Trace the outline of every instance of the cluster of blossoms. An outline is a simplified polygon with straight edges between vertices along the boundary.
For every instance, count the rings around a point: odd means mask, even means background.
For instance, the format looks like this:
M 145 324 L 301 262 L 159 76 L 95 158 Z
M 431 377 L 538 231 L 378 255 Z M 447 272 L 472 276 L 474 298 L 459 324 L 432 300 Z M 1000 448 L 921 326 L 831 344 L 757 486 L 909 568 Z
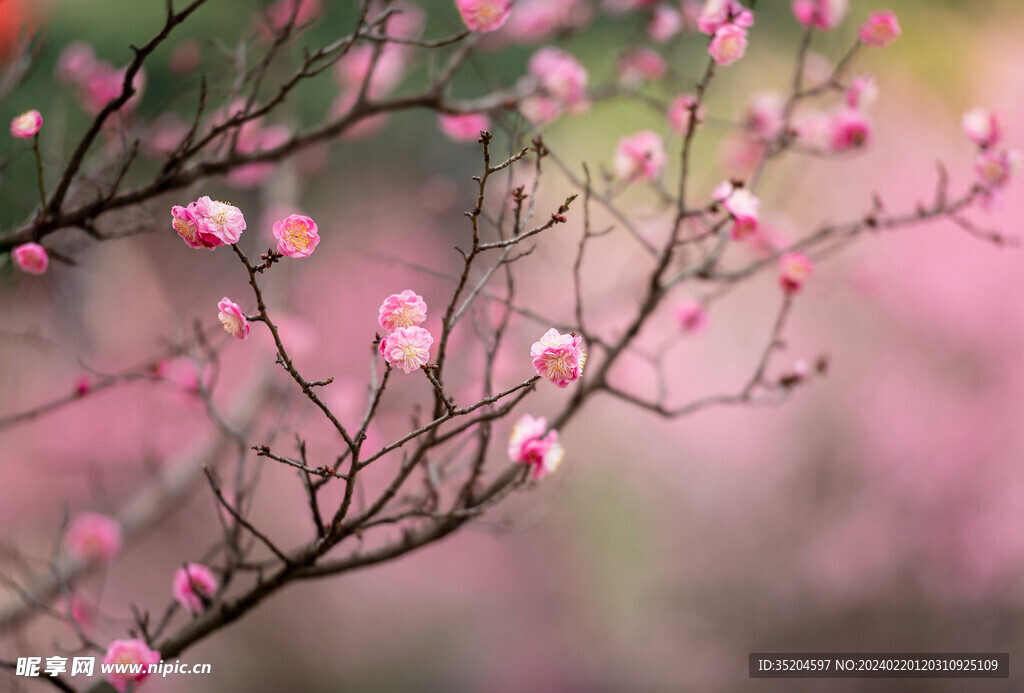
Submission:
M 103 664 L 114 665 L 125 665 L 126 670 L 132 665 L 142 665 L 140 673 L 113 673 L 107 674 L 107 681 L 120 693 L 124 693 L 129 689 L 134 691 L 143 680 L 149 676 L 148 666 L 161 662 L 160 652 L 150 649 L 144 641 L 136 639 L 121 639 L 111 642 L 103 660 Z
M 246 223 L 241 210 L 225 202 L 211 200 L 209 196 L 204 196 L 184 207 L 175 205 L 171 211 L 173 228 L 189 247 L 213 249 L 223 244 L 233 245 L 238 242 L 242 233 L 246 228 Z
M 13 137 L 20 139 L 29 139 L 36 135 L 40 130 L 43 123 L 43 119 L 39 111 L 35 110 L 30 110 L 12 119 L 10 126 L 10 132 Z
M 995 199 L 1011 178 L 1019 172 L 1022 164 L 1022 155 L 1018 150 L 996 149 L 1002 143 L 1003 131 L 1002 114 L 997 111 L 991 111 L 981 108 L 976 108 L 964 114 L 962 123 L 965 134 L 978 146 L 979 151 L 975 166 L 979 181 L 979 185 L 986 202 L 990 202 Z
M 58 58 L 56 69 L 56 77 L 59 82 L 75 87 L 82 107 L 90 114 L 97 114 L 110 102 L 121 95 L 125 80 L 127 68 L 117 68 L 108 62 L 97 58 L 93 49 L 89 44 L 82 42 L 73 42 L 64 49 Z M 134 77 L 132 85 L 136 93 L 121 108 L 121 113 L 129 113 L 134 110 L 145 85 L 145 72 L 140 68 Z
M 175 571 L 172 581 L 172 593 L 176 601 L 184 608 L 193 613 L 200 613 L 204 611 L 218 587 L 218 582 L 214 575 L 205 565 L 190 563 Z
M 429 361 L 429 352 L 434 340 L 430 332 L 418 325 L 426 320 L 427 306 L 423 298 L 411 290 L 405 290 L 399 294 L 394 294 L 385 299 L 379 310 L 379 323 L 388 333 L 380 339 L 378 347 L 379 352 L 389 365 L 409 373 L 426 365 Z
M 520 110 L 525 118 L 535 125 L 543 125 L 556 119 L 564 112 L 579 114 L 588 109 L 591 103 L 586 89 L 590 77 L 581 63 L 569 53 L 554 47 L 545 47 L 540 49 L 531 56 L 528 65 L 529 76 L 540 86 L 540 92 L 524 99 L 519 104 Z
M 542 336 L 540 340 L 534 343 L 531 348 L 532 362 L 537 374 L 549 380 L 559 387 L 563 388 L 579 379 L 582 374 L 587 356 L 582 347 L 582 337 L 574 334 L 560 334 L 557 329 L 552 328 Z
M 554 472 L 560 464 L 564 456 L 564 450 L 558 439 L 558 432 L 554 430 L 547 431 L 547 420 L 543 417 L 534 417 L 525 413 L 515 425 L 508 444 L 508 453 L 512 462 L 530 465 L 533 478 L 539 480 L 548 474 Z
M 754 23 L 754 14 L 737 0 L 707 0 L 697 22 L 700 31 L 712 37 L 708 50 L 713 60 L 721 66 L 728 66 L 742 58 L 746 51 L 748 40 L 748 30 Z

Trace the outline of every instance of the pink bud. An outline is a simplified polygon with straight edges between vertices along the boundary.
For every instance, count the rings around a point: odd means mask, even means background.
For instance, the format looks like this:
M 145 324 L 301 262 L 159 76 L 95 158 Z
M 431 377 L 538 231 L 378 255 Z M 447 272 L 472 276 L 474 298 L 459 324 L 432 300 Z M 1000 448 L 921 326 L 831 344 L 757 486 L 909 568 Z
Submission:
M 40 275 L 46 272 L 48 265 L 48 255 L 44 247 L 37 243 L 30 242 L 16 246 L 12 252 L 13 259 L 18 268 L 27 273 Z

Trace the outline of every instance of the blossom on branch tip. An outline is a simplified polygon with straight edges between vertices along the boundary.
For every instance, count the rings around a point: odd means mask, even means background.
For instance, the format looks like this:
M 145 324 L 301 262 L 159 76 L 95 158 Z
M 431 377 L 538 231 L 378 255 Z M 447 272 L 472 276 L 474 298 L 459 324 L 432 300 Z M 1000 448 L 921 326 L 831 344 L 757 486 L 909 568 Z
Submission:
M 716 32 L 708 48 L 709 54 L 718 65 L 725 66 L 733 64 L 744 56 L 747 46 L 747 30 L 739 25 L 730 24 L 723 27 Z
M 662 138 L 656 133 L 650 130 L 645 130 L 619 140 L 615 154 L 614 165 L 617 176 L 624 181 L 630 181 L 638 179 L 654 180 L 661 174 L 666 162 L 666 156 Z
M 508 445 L 508 453 L 512 462 L 531 465 L 533 478 L 538 480 L 555 471 L 564 457 L 564 450 L 558 439 L 558 434 L 556 430 L 547 431 L 547 423 L 544 417 L 534 417 L 525 413 L 514 426 Z
M 871 13 L 865 23 L 860 27 L 858 35 L 861 42 L 869 46 L 880 48 L 885 48 L 901 35 L 901 28 L 895 13 L 888 11 L 876 11 Z
M 200 613 L 205 610 L 206 605 L 218 588 L 218 582 L 214 575 L 205 565 L 190 563 L 175 572 L 172 581 L 172 593 L 176 601 L 184 608 L 194 613 Z
M 744 240 L 754 234 L 758 229 L 760 200 L 748 190 L 744 188 L 735 186 L 729 181 L 723 181 L 713 192 L 713 196 L 733 218 L 733 225 L 730 231 L 730 236 L 735 240 Z
M 443 114 L 439 116 L 438 122 L 440 130 L 453 141 L 472 142 L 477 141 L 481 131 L 489 130 L 490 125 L 488 117 L 481 113 L 470 113 L 466 114 Z
M 194 207 L 190 207 L 199 232 L 203 236 L 214 236 L 225 244 L 234 244 L 238 242 L 242 233 L 246 228 L 246 222 L 240 209 L 225 202 L 211 200 L 209 196 L 203 196 L 196 201 Z
M 562 389 L 581 377 L 587 356 L 582 347 L 582 337 L 572 334 L 560 334 L 557 329 L 551 328 L 531 348 L 532 363 L 538 375 L 549 380 Z
M 40 275 L 46 272 L 48 265 L 48 255 L 44 247 L 38 243 L 30 242 L 19 245 L 12 250 L 12 257 L 15 264 L 20 270 L 30 274 Z
M 382 340 L 379 349 L 382 355 L 392 367 L 400 368 L 407 374 L 427 364 L 429 360 L 429 351 L 434 341 L 430 331 L 416 325 L 408 327 L 399 327 Z
M 804 254 L 797 252 L 790 252 L 781 256 L 779 260 L 779 283 L 784 291 L 791 294 L 800 291 L 810 275 L 812 268 L 812 263 Z
M 962 123 L 965 134 L 980 147 L 984 149 L 997 145 L 1001 139 L 1002 133 L 1002 113 L 998 111 L 992 111 L 982 108 L 976 108 L 964 113 Z
M 805 26 L 823 30 L 830 30 L 839 24 L 845 16 L 849 8 L 848 0 L 793 0 L 792 7 L 793 12 L 798 21 Z
M 136 639 L 120 639 L 111 642 L 103 659 L 103 664 L 112 665 L 122 665 L 123 670 L 129 670 L 131 665 L 141 665 L 139 673 L 112 673 L 106 674 L 108 683 L 120 693 L 125 693 L 130 684 L 133 691 L 137 689 L 137 685 L 149 676 L 149 664 L 158 664 L 161 660 L 160 653 L 149 648 L 144 641 Z
M 1006 185 L 1011 177 L 1019 173 L 1022 163 L 1021 153 L 1014 150 L 997 152 L 990 150 L 984 150 L 979 154 L 976 164 L 976 171 L 983 186 L 990 190 L 1000 188 Z
M 309 217 L 297 214 L 293 214 L 284 219 L 273 224 L 273 235 L 278 241 L 278 252 L 288 257 L 296 259 L 309 257 L 316 248 L 320 240 L 317 224 Z
M 110 561 L 120 552 L 122 545 L 122 534 L 119 522 L 102 514 L 91 512 L 85 512 L 76 516 L 70 523 L 64 539 L 69 553 L 82 561 Z
M 501 28 L 508 19 L 511 11 L 511 0 L 455 0 L 455 5 L 467 28 L 471 31 L 482 33 L 492 32 Z
M 38 133 L 43 123 L 43 118 L 38 110 L 30 110 L 12 119 L 10 126 L 10 132 L 13 137 L 21 139 L 30 139 Z
M 218 316 L 219 320 L 227 332 L 238 339 L 243 340 L 247 338 L 250 332 L 250 328 L 244 314 L 236 303 L 232 302 L 228 297 L 224 297 L 218 304 L 219 313 Z
M 408 289 L 398 294 L 394 294 L 385 299 L 379 310 L 379 323 L 389 334 L 400 328 L 418 325 L 426 320 L 427 305 L 421 296 L 417 295 L 414 291 Z

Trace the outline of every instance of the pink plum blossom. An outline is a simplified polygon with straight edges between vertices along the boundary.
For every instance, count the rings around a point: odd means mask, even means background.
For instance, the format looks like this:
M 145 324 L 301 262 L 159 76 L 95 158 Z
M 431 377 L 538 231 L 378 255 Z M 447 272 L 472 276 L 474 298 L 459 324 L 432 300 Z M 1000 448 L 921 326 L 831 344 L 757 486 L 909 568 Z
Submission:
M 246 222 L 240 209 L 224 202 L 211 200 L 209 196 L 202 196 L 196 202 L 192 212 L 200 235 L 212 235 L 225 244 L 236 244 L 246 227 Z
M 385 299 L 379 310 L 379 324 L 390 333 L 400 328 L 418 325 L 426 320 L 427 305 L 421 296 L 417 295 L 414 291 L 408 289 L 398 294 L 394 294 Z
M 408 327 L 399 327 L 382 339 L 379 349 L 386 360 L 392 367 L 400 368 L 407 374 L 427 364 L 429 360 L 429 351 L 434 341 L 430 331 L 416 325 Z
M 780 132 L 783 124 L 783 112 L 785 104 L 785 97 L 778 91 L 761 91 L 755 93 L 748 104 L 744 117 L 744 124 L 747 130 L 760 139 L 765 140 L 774 140 Z
M 614 165 L 617 176 L 624 181 L 630 181 L 638 179 L 654 180 L 661 174 L 666 162 L 666 156 L 662 139 L 658 134 L 650 130 L 645 130 L 619 140 L 615 154 Z
M 471 31 L 482 33 L 492 32 L 501 28 L 508 19 L 511 11 L 511 0 L 455 0 L 455 5 L 467 28 Z
M 79 90 L 79 97 L 85 110 L 91 114 L 98 114 L 111 101 L 120 97 L 123 91 L 127 68 L 118 69 L 104 61 L 98 61 Z M 123 112 L 128 113 L 132 112 L 140 99 L 146 83 L 146 72 L 140 67 L 133 78 L 132 85 L 135 93 L 125 103 L 121 108 Z
M 694 112 L 693 107 L 697 100 L 697 96 L 690 94 L 677 95 L 671 103 L 666 115 L 670 127 L 678 134 L 685 135 L 690 126 L 691 114 L 696 115 L 696 123 L 702 122 L 706 114 L 706 109 L 701 103 Z
M 386 44 L 374 64 L 375 47 L 368 45 L 353 46 L 335 65 L 335 76 L 339 84 L 350 89 L 358 90 L 370 74 L 371 66 L 373 70 L 367 92 L 370 97 L 379 98 L 386 96 L 390 92 L 401 82 L 406 70 L 406 51 L 399 44 Z
M 544 417 L 534 417 L 525 413 L 515 425 L 509 440 L 508 453 L 512 462 L 530 465 L 533 478 L 539 480 L 548 474 L 554 472 L 560 464 L 564 456 L 564 450 L 558 439 L 558 434 L 556 430 L 547 431 L 547 423 Z
M 535 95 L 524 98 L 519 104 L 519 109 L 524 118 L 532 124 L 539 127 L 556 120 L 559 116 L 561 112 L 561 107 L 556 100 L 548 96 L 540 95 Z
M 302 26 L 321 14 L 321 0 L 278 0 L 265 12 L 266 23 L 262 28 L 263 37 L 268 40 L 272 38 L 271 31 L 276 32 L 285 28 L 295 15 L 294 26 Z
M 162 660 L 159 651 L 151 650 L 142 640 L 134 639 L 120 639 L 111 642 L 103 659 L 103 664 L 128 665 L 143 665 L 140 673 L 110 673 L 106 675 L 108 683 L 120 693 L 124 693 L 131 684 L 133 692 L 143 680 L 149 676 L 148 665 L 158 663 Z
M 546 47 L 539 50 L 531 57 L 528 67 L 529 73 L 536 78 L 545 92 L 563 106 L 572 106 L 585 102 L 588 74 L 584 67 L 569 53 L 553 47 Z
M 990 150 L 983 150 L 979 155 L 976 162 L 976 171 L 983 186 L 991 190 L 1003 187 L 1008 183 L 1012 176 L 1016 175 L 1021 170 L 1022 158 L 1020 152 L 1011 150 L 997 152 Z
M 730 233 L 731 237 L 735 240 L 744 240 L 757 232 L 760 202 L 749 190 L 734 186 L 730 181 L 723 181 L 713 192 L 713 197 L 718 200 L 734 220 Z
M 316 248 L 320 240 L 317 224 L 310 217 L 293 213 L 285 219 L 274 223 L 273 228 L 274 237 L 278 240 L 278 252 L 288 257 L 296 259 L 309 257 Z
M 698 29 L 703 33 L 714 36 L 723 27 L 734 24 L 739 27 L 746 28 L 753 26 L 754 22 L 753 13 L 742 5 L 738 0 L 706 0 L 700 15 L 697 20 Z
M 176 205 L 172 207 L 171 213 L 172 217 L 172 227 L 186 243 L 190 248 L 203 248 L 212 249 L 222 244 L 221 239 L 214 235 L 204 232 L 199 225 L 195 210 L 196 203 L 192 202 L 186 207 Z
M 647 25 L 647 36 L 653 43 L 665 44 L 684 30 L 684 17 L 677 7 L 667 3 L 662 3 L 655 8 Z
M 250 328 L 244 314 L 239 306 L 227 297 L 223 297 L 218 304 L 219 313 L 218 316 L 219 320 L 226 331 L 233 336 L 241 340 L 247 339 L 250 331 Z
M 700 301 L 691 299 L 682 302 L 676 305 L 673 311 L 680 328 L 684 333 L 691 334 L 696 334 L 704 330 L 708 321 L 708 315 L 703 303 Z
M 779 260 L 779 283 L 784 291 L 791 294 L 800 291 L 808 279 L 812 269 L 812 263 L 804 254 L 797 252 L 790 252 L 781 256 Z
M 218 588 L 218 581 L 210 570 L 205 565 L 190 563 L 175 572 L 172 582 L 172 593 L 176 601 L 184 608 L 194 613 L 200 613 L 205 610 L 206 605 Z
M 792 9 L 798 21 L 805 26 L 823 30 L 830 30 L 839 24 L 845 16 L 848 10 L 848 0 L 793 0 Z
M 140 144 L 142 151 L 148 156 L 158 158 L 166 156 L 174 152 L 186 137 L 190 129 L 189 124 L 176 114 L 168 112 L 161 115 L 154 120 L 151 125 L 147 128 Z
M 868 146 L 871 135 L 871 128 L 865 116 L 859 109 L 843 108 L 833 114 L 830 127 L 830 147 L 832 151 L 841 152 Z
M 587 356 L 582 347 L 582 337 L 571 334 L 560 334 L 557 329 L 552 328 L 542 336 L 540 340 L 532 345 L 531 350 L 532 362 L 537 374 L 549 380 L 562 389 L 582 375 Z
M 472 142 L 478 140 L 481 131 L 489 130 L 489 119 L 485 114 L 477 113 L 467 114 L 443 114 L 439 116 L 439 127 L 443 133 L 451 139 L 457 141 Z
M 60 82 L 67 85 L 77 85 L 83 82 L 95 67 L 97 60 L 92 46 L 82 41 L 76 41 L 67 45 L 61 52 L 58 57 L 55 70 L 56 79 Z
M 43 246 L 34 242 L 30 242 L 19 245 L 12 250 L 12 257 L 16 265 L 20 270 L 30 274 L 40 275 L 46 272 L 48 265 L 48 254 Z
M 647 81 L 657 81 L 663 78 L 667 73 L 667 65 L 664 58 L 656 51 L 650 48 L 641 46 L 624 52 L 618 61 L 617 68 L 618 77 L 620 82 L 627 85 L 635 85 Z
M 122 534 L 120 526 L 117 521 L 104 515 L 92 512 L 84 512 L 76 516 L 71 522 L 64 538 L 69 554 L 81 560 L 103 562 L 112 560 L 120 552 L 122 545 Z
M 583 0 L 517 0 L 514 11 L 510 16 L 505 28 L 510 40 L 519 43 L 535 43 L 545 40 L 560 30 L 585 25 L 591 20 L 593 12 L 589 4 Z
M 870 75 L 864 75 L 854 78 L 851 82 L 844 95 L 845 100 L 848 107 L 861 110 L 875 102 L 878 96 L 878 89 L 873 77 Z
M 860 28 L 858 34 L 860 41 L 869 46 L 880 48 L 886 47 L 898 38 L 901 34 L 901 28 L 895 14 L 890 11 L 876 11 L 871 13 L 866 21 Z
M 43 119 L 38 110 L 30 110 L 12 119 L 10 126 L 11 135 L 16 138 L 23 139 L 30 139 L 38 133 L 43 123 Z
M 1000 142 L 1002 134 L 1002 113 L 998 111 L 992 111 L 982 108 L 975 108 L 963 114 L 962 123 L 965 134 L 982 149 L 995 146 Z
M 744 56 L 747 45 L 747 30 L 735 24 L 728 24 L 717 31 L 709 45 L 708 52 L 715 62 L 723 67 L 733 64 Z

